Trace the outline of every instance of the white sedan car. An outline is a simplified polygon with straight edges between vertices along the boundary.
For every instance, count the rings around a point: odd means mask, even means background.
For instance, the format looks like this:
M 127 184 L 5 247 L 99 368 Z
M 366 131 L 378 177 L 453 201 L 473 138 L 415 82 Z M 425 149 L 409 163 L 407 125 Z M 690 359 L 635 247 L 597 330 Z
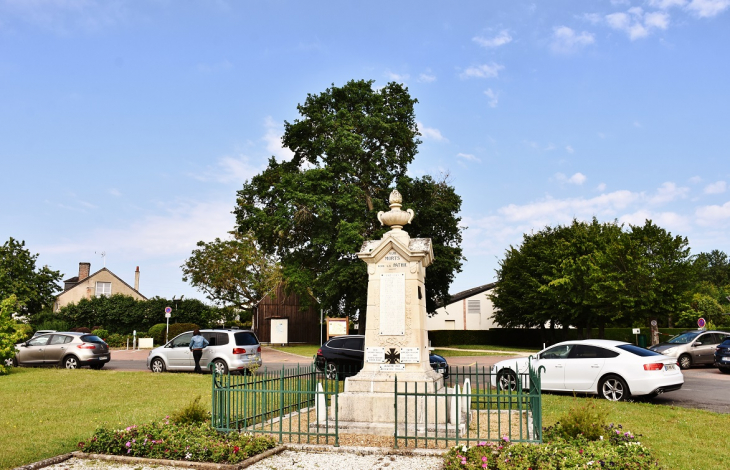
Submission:
M 560 391 L 596 394 L 611 401 L 621 401 L 633 396 L 655 396 L 661 393 L 680 389 L 684 382 L 683 375 L 675 359 L 625 342 L 606 340 L 579 340 L 558 343 L 530 357 L 511 359 L 499 362 L 492 367 L 491 384 L 503 390 L 516 390 L 518 373 L 524 389 L 528 387 L 528 360 L 535 369 L 541 368 L 541 389 L 548 391 Z

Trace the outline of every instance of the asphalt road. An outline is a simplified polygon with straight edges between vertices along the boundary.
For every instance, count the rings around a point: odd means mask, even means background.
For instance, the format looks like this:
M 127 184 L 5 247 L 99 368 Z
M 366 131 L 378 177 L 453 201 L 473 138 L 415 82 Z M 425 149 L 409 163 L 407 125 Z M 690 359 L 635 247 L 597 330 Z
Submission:
M 646 401 L 656 404 L 701 409 L 723 413 L 730 413 L 730 374 L 723 374 L 715 367 L 699 367 L 684 371 L 685 384 L 682 389 L 660 395 L 651 400 L 637 399 L 637 401 Z M 104 370 L 133 371 L 149 371 L 146 367 L 146 359 L 149 351 L 136 351 L 114 350 L 111 361 L 105 366 Z M 312 359 L 278 351 L 268 348 L 264 348 L 262 355 L 264 366 L 269 369 L 280 370 L 282 366 L 308 365 L 312 363 Z M 508 358 L 504 356 L 460 356 L 450 357 L 446 356 L 450 366 L 483 366 L 488 367 L 495 363 Z

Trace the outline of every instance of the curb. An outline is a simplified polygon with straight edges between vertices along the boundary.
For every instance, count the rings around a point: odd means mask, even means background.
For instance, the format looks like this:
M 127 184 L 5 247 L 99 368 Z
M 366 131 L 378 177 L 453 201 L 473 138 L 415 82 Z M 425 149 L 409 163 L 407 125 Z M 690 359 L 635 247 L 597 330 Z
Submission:
M 59 463 L 67 460 L 73 457 L 72 452 L 67 454 L 63 454 L 33 463 L 22 466 L 17 467 L 12 470 L 34 470 L 38 469 Z

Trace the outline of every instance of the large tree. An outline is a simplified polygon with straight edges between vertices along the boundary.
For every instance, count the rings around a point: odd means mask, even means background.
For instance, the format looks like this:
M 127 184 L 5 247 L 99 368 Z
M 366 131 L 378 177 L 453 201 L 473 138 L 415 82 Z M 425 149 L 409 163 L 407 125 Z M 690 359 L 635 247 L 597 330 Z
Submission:
M 54 271 L 46 266 L 39 269 L 35 266 L 38 254 L 33 255 L 25 246 L 25 241 L 17 241 L 12 237 L 0 247 L 0 300 L 8 298 L 12 295 L 15 295 L 19 313 L 33 315 L 43 310 L 52 308 L 56 295 L 60 290 L 59 283 L 62 277 L 59 271 Z
M 219 305 L 235 307 L 239 309 L 249 309 L 281 280 L 281 271 L 277 261 L 260 250 L 254 238 L 248 233 L 233 232 L 233 238 L 229 240 L 216 239 L 212 242 L 207 243 L 200 241 L 189 259 L 181 266 L 183 273 L 183 280 L 206 293 L 209 299 Z
M 413 208 L 417 214 L 412 226 L 406 227 L 411 236 L 431 237 L 445 249 L 436 248 L 436 261 L 429 271 L 426 287 L 428 304 L 432 309 L 437 299 L 446 297 L 452 276 L 461 266 L 460 231 L 458 213 L 462 201 L 448 183 L 427 177 L 413 179 L 405 174 L 416 153 L 419 142 L 414 110 L 415 101 L 401 84 L 391 83 L 375 91 L 371 81 L 349 81 L 342 87 L 333 86 L 320 94 L 310 95 L 298 108 L 301 118 L 286 124 L 282 143 L 294 153 L 290 161 L 278 162 L 272 158 L 267 169 L 247 182 L 239 192 L 235 211 L 239 233 L 252 232 L 264 251 L 279 258 L 289 288 L 300 293 L 311 293 L 331 316 L 365 314 L 367 287 L 366 265 L 355 256 L 365 240 L 379 238 L 386 231 L 377 221 L 376 212 L 388 209 L 387 199 L 391 190 L 397 188 L 404 196 L 405 208 Z
M 615 223 L 600 223 L 594 218 L 591 223 L 575 221 L 568 226 L 547 227 L 539 232 L 524 235 L 522 246 L 509 248 L 498 270 L 498 282 L 491 299 L 497 308 L 496 321 L 502 325 L 531 327 L 549 324 L 585 328 L 586 335 L 592 327 L 598 327 L 602 337 L 602 328 L 608 325 L 646 324 L 652 319 L 660 319 L 668 323 L 671 316 L 685 309 L 689 301 L 689 294 L 693 281 L 686 238 L 672 235 L 649 220 L 642 226 L 629 226 L 628 230 Z

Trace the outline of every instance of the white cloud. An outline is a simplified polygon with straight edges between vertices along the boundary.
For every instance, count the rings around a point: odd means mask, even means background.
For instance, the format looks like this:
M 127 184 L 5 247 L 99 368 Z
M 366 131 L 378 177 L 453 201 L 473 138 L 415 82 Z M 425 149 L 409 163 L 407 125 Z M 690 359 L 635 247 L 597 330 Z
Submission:
M 689 188 L 685 187 L 678 187 L 674 182 L 665 182 L 657 190 L 655 194 L 649 198 L 648 202 L 652 204 L 662 204 L 676 200 L 686 198 L 689 192 Z
M 648 3 L 649 6 L 661 9 L 668 9 L 674 7 L 682 7 L 687 4 L 687 0 L 649 0 Z
M 566 26 L 555 27 L 553 33 L 553 38 L 551 44 L 551 50 L 556 53 L 567 54 L 575 52 L 584 47 L 594 43 L 595 41 L 594 35 L 585 31 L 578 34 L 572 29 Z
M 498 101 L 498 94 L 494 92 L 491 88 L 490 88 L 483 92 L 489 99 L 488 103 L 490 107 L 494 108 L 497 107 Z
M 504 69 L 504 66 L 494 63 L 489 64 L 485 64 L 476 66 L 469 67 L 461 73 L 460 78 L 494 78 L 498 77 L 500 71 Z
M 291 160 L 294 154 L 289 148 L 283 147 L 282 141 L 283 131 L 283 125 L 275 122 L 271 116 L 266 116 L 264 123 L 266 130 L 263 140 L 266 142 L 266 149 L 280 161 L 287 161 Z
M 718 181 L 708 185 L 704 189 L 704 194 L 720 194 L 725 192 L 727 188 L 727 185 L 725 181 Z
M 498 33 L 498 35 L 492 38 L 474 37 L 472 40 L 482 47 L 490 48 L 494 48 L 502 46 L 511 42 L 512 38 L 507 30 L 503 30 Z
M 681 230 L 691 223 L 690 219 L 688 217 L 672 212 L 653 212 L 646 210 L 640 210 L 630 214 L 626 214 L 618 218 L 620 223 L 634 225 L 644 225 L 646 220 L 652 220 L 653 223 L 663 228 L 673 231 Z
M 608 186 L 604 183 L 600 183 L 596 188 L 597 191 L 600 192 L 604 192 L 607 187 Z
M 578 185 L 582 185 L 586 181 L 587 177 L 579 172 L 569 177 L 561 173 L 556 173 L 555 178 L 560 182 Z
M 424 139 L 437 141 L 440 142 L 448 142 L 448 139 L 445 138 L 438 129 L 425 127 L 422 123 L 417 121 L 417 125 L 419 132 L 423 135 Z
M 655 30 L 664 30 L 668 28 L 670 20 L 669 13 L 658 11 L 645 13 L 641 7 L 633 7 L 624 12 L 613 13 L 605 16 L 606 21 L 609 27 L 625 32 L 632 41 L 641 38 L 646 37 Z
M 128 15 L 124 2 L 108 1 L 97 2 L 89 0 L 6 0 L 2 3 L 5 18 L 12 16 L 35 26 L 61 34 L 68 34 L 77 30 L 97 32 L 106 29 L 115 24 L 125 20 Z
M 633 126 L 637 128 L 641 128 L 642 126 L 640 122 L 638 121 L 634 121 L 633 124 Z
M 565 148 L 565 149 L 568 153 L 572 154 L 574 153 L 574 149 L 571 145 L 567 145 Z
M 698 176 L 694 176 L 689 179 L 689 181 L 690 183 L 697 184 L 701 182 L 702 182 L 702 178 Z
M 118 189 L 114 188 L 110 188 L 108 191 L 108 193 L 116 197 L 120 197 L 122 194 Z
M 410 78 L 409 74 L 398 74 L 390 71 L 386 71 L 385 76 L 390 80 L 398 82 L 403 82 L 409 79 Z
M 437 80 L 435 75 L 433 75 L 425 73 L 421 73 L 419 76 L 418 81 L 422 83 L 431 83 Z
M 481 160 L 474 155 L 472 154 L 458 153 L 456 158 L 460 158 L 469 161 L 481 162 Z
M 583 19 L 587 21 L 592 24 L 597 24 L 602 22 L 603 20 L 603 16 L 599 14 L 595 13 L 588 13 L 583 15 Z
M 715 205 L 705 206 L 697 208 L 695 215 L 696 215 L 698 224 L 704 226 L 716 226 L 720 223 L 730 219 L 730 201 L 722 205 Z
M 727 9 L 730 5 L 730 0 L 693 0 L 687 5 L 686 9 L 701 18 L 706 18 L 715 16 Z
M 207 63 L 199 63 L 196 68 L 199 72 L 207 74 L 219 72 L 231 69 L 233 68 L 233 64 L 229 60 L 225 60 L 218 62 L 209 64 Z

